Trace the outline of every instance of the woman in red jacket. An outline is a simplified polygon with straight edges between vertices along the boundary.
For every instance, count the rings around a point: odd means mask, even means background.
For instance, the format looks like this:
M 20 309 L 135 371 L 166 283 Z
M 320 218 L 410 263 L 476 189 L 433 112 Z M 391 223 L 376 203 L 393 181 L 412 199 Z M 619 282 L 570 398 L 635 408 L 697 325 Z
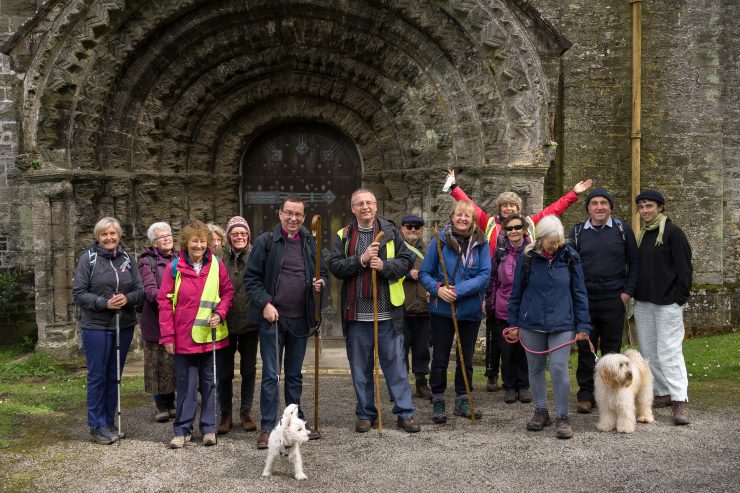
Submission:
M 180 241 L 181 251 L 169 266 L 163 277 L 158 297 L 161 343 L 170 354 L 174 354 L 177 389 L 177 410 L 173 428 L 175 436 L 170 443 L 170 448 L 182 448 L 191 438 L 198 398 L 197 392 L 201 392 L 200 430 L 203 436 L 203 445 L 216 445 L 217 408 L 214 400 L 213 349 L 213 334 L 215 333 L 215 350 L 228 346 L 228 331 L 224 321 L 233 301 L 234 291 L 226 268 L 221 260 L 210 251 L 212 236 L 206 225 L 197 220 L 182 228 Z

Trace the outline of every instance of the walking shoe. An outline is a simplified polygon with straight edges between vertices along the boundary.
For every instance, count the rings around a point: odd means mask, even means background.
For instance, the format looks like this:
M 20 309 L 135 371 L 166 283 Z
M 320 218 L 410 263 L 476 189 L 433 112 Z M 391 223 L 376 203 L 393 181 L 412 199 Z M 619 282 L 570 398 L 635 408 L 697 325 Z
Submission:
M 546 409 L 536 409 L 534 414 L 531 420 L 526 424 L 526 429 L 530 431 L 542 431 L 544 427 L 549 426 L 551 423 L 548 410 Z
M 433 408 L 433 422 L 436 424 L 443 424 L 447 422 L 447 417 L 445 413 L 445 402 L 442 398 L 441 400 L 432 400 Z
M 497 381 L 498 381 L 498 377 L 496 374 L 495 376 L 489 377 L 487 381 L 486 388 L 487 392 L 495 392 L 500 390 L 500 388 Z
M 571 426 L 567 415 L 558 415 L 555 420 L 556 428 L 556 437 L 560 439 L 570 439 L 573 435 L 573 431 Z
M 428 385 L 426 383 L 420 384 L 417 380 L 416 387 L 416 396 L 421 398 L 428 399 L 432 397 L 432 392 Z
M 517 392 L 513 389 L 505 389 L 504 394 L 504 401 L 505 403 L 510 404 L 516 402 L 517 398 Z
M 672 403 L 671 396 L 669 395 L 666 395 L 662 396 L 655 396 L 653 402 L 652 407 L 655 408 L 660 408 L 670 406 Z
M 257 430 L 257 425 L 254 419 L 254 417 L 251 409 L 249 409 L 245 412 L 242 408 L 240 411 L 240 426 L 245 432 L 249 432 Z
M 321 434 L 319 430 L 306 426 L 306 430 L 309 431 L 309 440 L 316 440 L 321 438 Z
M 374 420 L 372 421 L 365 419 L 357 419 L 355 427 L 355 431 L 359 433 L 365 433 L 369 431 L 372 427 L 374 423 Z
M 455 400 L 455 406 L 453 412 L 454 415 L 461 416 L 472 420 L 471 415 L 468 399 L 464 396 L 465 397 L 457 397 Z M 481 412 L 475 409 L 475 418 L 479 420 L 482 416 Z
M 218 434 L 225 434 L 229 432 L 233 426 L 232 417 L 232 412 L 224 412 L 221 417 L 219 425 L 217 430 Z
M 589 400 L 584 400 L 582 401 L 578 401 L 576 407 L 577 412 L 580 414 L 590 414 L 593 408 L 593 403 Z
M 119 439 L 112 434 L 107 426 L 100 426 L 99 428 L 90 428 L 91 440 L 96 443 L 105 445 L 109 445 L 117 441 Z
M 214 446 L 217 444 L 217 440 L 216 433 L 208 433 L 203 436 L 203 442 L 202 442 L 204 446 Z
M 531 392 L 527 389 L 520 389 L 517 393 L 517 397 L 520 402 L 523 403 L 529 403 L 532 401 L 532 397 Z
M 673 401 L 672 403 L 673 424 L 679 426 L 684 425 L 688 425 L 690 422 L 689 418 L 688 403 L 685 401 Z
M 156 406 L 157 410 L 154 417 L 155 421 L 161 423 L 168 422 L 170 418 L 168 407 L 167 403 L 163 402 L 162 403 L 158 402 Z
M 125 438 L 126 434 L 123 432 L 119 431 L 118 427 L 115 425 L 108 425 L 108 428 L 112 436 L 118 440 L 121 439 Z
M 416 422 L 414 418 L 412 417 L 408 419 L 403 419 L 399 416 L 397 420 L 397 427 L 408 433 L 415 433 L 421 431 L 420 425 Z
M 267 449 L 268 445 L 269 437 L 272 430 L 268 429 L 262 429 L 258 437 L 257 442 L 257 449 Z
M 168 446 L 172 449 L 180 449 L 184 447 L 191 439 L 191 435 L 179 436 L 175 435 Z
M 176 408 L 173 402 L 168 409 L 169 416 L 171 419 L 175 419 L 176 415 Z

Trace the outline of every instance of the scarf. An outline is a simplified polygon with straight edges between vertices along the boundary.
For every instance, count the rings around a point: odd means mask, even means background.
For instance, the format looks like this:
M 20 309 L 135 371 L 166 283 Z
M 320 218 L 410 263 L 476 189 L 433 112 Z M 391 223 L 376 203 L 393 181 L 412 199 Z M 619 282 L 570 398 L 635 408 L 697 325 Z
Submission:
M 370 269 L 368 264 L 363 270 L 361 275 L 362 291 L 362 296 L 368 298 L 372 296 L 371 287 L 372 284 L 371 279 L 371 273 L 372 269 Z M 359 226 L 356 222 L 353 229 L 352 227 L 348 251 L 348 256 L 353 256 L 358 255 L 356 251 L 359 232 Z M 373 239 L 377 236 L 380 231 L 379 223 L 376 217 L 373 224 Z M 350 286 L 351 288 L 350 292 L 354 294 L 354 286 Z
M 641 229 L 638 237 L 637 242 L 638 248 L 641 244 L 641 242 L 645 233 L 645 231 L 650 230 L 659 229 L 658 236 L 657 235 L 655 246 L 663 245 L 663 237 L 667 216 L 660 212 L 650 223 L 644 223 Z

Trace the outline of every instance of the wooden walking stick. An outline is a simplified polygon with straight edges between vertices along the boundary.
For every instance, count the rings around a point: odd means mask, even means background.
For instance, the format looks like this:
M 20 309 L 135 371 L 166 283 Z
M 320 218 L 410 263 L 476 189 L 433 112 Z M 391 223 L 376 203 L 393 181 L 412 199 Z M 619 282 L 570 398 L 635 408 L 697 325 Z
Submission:
M 317 327 L 315 334 L 315 378 L 314 401 L 314 429 L 319 431 L 319 377 L 320 345 L 320 330 L 317 328 L 321 321 L 321 301 L 322 293 L 314 290 L 314 295 L 315 311 L 314 316 Z M 311 229 L 316 242 L 316 256 L 315 275 L 318 280 L 321 276 L 321 257 L 322 239 L 321 235 L 322 231 L 322 227 L 321 216 L 317 214 L 312 217 Z
M 462 373 L 470 409 L 472 423 L 476 424 L 477 420 L 475 414 L 474 406 L 463 355 L 456 315 L 456 308 L 454 302 L 450 303 L 452 321 L 457 341 L 457 352 L 462 369 Z M 436 247 L 443 274 L 445 288 L 450 289 L 448 277 L 442 253 L 442 249 L 438 230 L 436 226 L 434 226 L 434 232 L 436 240 Z
M 378 431 L 380 436 L 382 436 L 382 415 L 380 398 L 379 375 L 379 354 L 378 331 L 378 302 L 377 279 L 377 270 L 371 269 L 373 308 L 374 338 L 374 380 L 376 403 L 378 414 Z M 378 243 L 384 238 L 384 234 L 381 230 L 372 242 Z

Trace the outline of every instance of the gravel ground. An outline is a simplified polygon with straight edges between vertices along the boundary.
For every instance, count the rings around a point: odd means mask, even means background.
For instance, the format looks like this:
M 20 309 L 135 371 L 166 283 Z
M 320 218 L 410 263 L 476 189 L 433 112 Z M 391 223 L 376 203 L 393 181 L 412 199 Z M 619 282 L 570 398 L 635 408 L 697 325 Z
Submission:
M 223 491 L 327 491 L 336 492 L 363 491 L 534 491 L 738 491 L 740 440 L 736 411 L 709 413 L 692 410 L 693 424 L 677 428 L 670 422 L 670 408 L 657 410 L 655 424 L 639 426 L 632 435 L 599 432 L 595 429 L 596 415 L 571 415 L 576 436 L 569 440 L 556 440 L 552 426 L 539 433 L 527 432 L 524 427 L 533 410 L 533 404 L 503 404 L 502 393 L 476 393 L 476 406 L 486 414 L 477 425 L 451 415 L 447 425 L 433 425 L 430 402 L 415 398 L 422 432 L 410 435 L 396 429 L 390 401 L 383 402 L 384 430 L 380 437 L 375 429 L 367 434 L 354 433 L 354 395 L 349 376 L 322 377 L 321 428 L 325 438 L 307 443 L 302 450 L 307 481 L 295 482 L 286 460 L 277 463 L 273 477 L 260 478 L 266 452 L 255 450 L 256 433 L 246 433 L 237 428 L 221 438 L 217 447 L 203 448 L 197 430 L 193 442 L 180 451 L 165 448 L 172 434 L 171 424 L 154 423 L 151 404 L 124 409 L 123 428 L 129 436 L 119 444 L 102 446 L 90 443 L 83 409 L 58 440 L 23 455 L 6 451 L 0 459 L 0 489 L 34 491 Z M 304 391 L 307 414 L 313 416 L 313 379 L 307 376 Z

